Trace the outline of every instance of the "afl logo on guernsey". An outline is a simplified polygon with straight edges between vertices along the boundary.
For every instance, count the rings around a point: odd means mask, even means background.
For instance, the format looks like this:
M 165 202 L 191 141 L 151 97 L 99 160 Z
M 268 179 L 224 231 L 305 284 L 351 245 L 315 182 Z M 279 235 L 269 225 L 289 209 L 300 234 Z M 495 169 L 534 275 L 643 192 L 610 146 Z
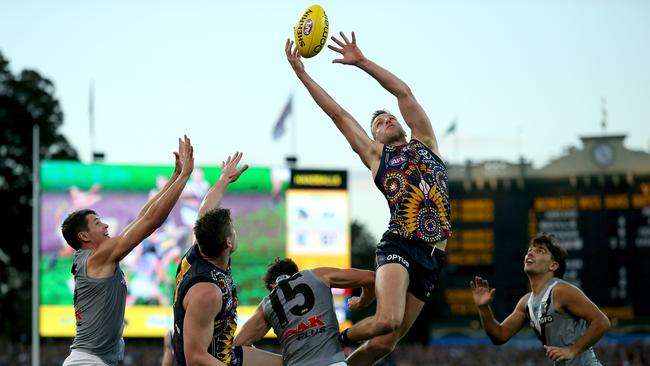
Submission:
M 303 27 L 303 32 L 305 36 L 309 35 L 312 31 L 313 27 L 313 23 L 312 19 L 307 19 Z
M 403 156 L 397 156 L 391 159 L 390 158 L 389 164 L 393 166 L 400 165 L 406 162 L 407 160 L 407 158 Z

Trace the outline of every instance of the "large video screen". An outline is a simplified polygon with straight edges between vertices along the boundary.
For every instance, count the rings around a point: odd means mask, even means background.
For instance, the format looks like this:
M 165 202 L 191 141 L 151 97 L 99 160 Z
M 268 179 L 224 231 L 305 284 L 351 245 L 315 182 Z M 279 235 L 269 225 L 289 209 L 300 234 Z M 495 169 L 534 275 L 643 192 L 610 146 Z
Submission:
M 87 165 L 76 162 L 46 161 L 41 166 L 40 297 L 40 332 L 42 336 L 74 336 L 75 330 L 73 303 L 74 280 L 71 274 L 73 251 L 61 236 L 60 225 L 69 213 L 82 208 L 92 208 L 109 226 L 110 236 L 116 236 L 135 217 L 146 201 L 162 187 L 173 170 L 172 166 L 140 166 L 93 164 Z M 121 263 L 128 285 L 125 335 L 138 337 L 161 336 L 170 328 L 173 320 L 171 307 L 177 263 L 193 241 L 192 229 L 201 200 L 221 172 L 217 167 L 196 168 L 177 204 L 162 227 L 134 249 Z M 239 247 L 233 257 L 232 274 L 238 287 L 240 320 L 246 320 L 266 293 L 262 285 L 262 277 L 268 263 L 286 254 L 286 215 L 285 192 L 289 175 L 288 170 L 251 167 L 236 183 L 230 184 L 221 206 L 230 208 L 238 233 Z

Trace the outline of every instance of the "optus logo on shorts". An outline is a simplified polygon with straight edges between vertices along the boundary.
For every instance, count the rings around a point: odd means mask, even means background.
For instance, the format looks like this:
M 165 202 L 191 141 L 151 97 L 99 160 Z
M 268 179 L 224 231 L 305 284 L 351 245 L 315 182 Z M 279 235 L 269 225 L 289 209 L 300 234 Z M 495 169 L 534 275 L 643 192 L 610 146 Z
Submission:
M 399 262 L 406 266 L 408 269 L 409 265 L 409 262 L 399 255 L 395 254 L 389 254 L 386 259 L 388 261 L 395 262 Z

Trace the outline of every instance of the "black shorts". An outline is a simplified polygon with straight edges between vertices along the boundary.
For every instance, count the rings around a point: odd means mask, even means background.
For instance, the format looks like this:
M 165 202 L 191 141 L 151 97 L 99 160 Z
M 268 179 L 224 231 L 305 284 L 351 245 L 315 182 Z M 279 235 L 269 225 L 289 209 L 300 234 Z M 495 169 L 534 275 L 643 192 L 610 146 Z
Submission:
M 385 233 L 377 247 L 376 252 L 376 267 L 378 268 L 385 264 L 392 263 L 398 263 L 407 269 L 410 279 L 408 289 L 409 292 L 422 301 L 426 301 L 434 287 L 437 283 L 442 269 L 446 262 L 446 256 L 445 252 L 421 241 L 409 239 L 390 233 Z

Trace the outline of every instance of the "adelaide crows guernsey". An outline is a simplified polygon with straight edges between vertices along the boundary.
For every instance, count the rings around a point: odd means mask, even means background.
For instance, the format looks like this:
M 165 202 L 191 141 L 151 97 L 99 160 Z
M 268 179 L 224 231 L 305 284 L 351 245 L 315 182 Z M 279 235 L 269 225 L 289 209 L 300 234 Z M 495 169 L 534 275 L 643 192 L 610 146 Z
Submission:
M 173 346 L 176 362 L 180 365 L 186 365 L 183 340 L 183 323 L 185 312 L 182 304 L 185 296 L 191 287 L 196 284 L 202 282 L 214 283 L 222 291 L 222 308 L 219 314 L 214 319 L 213 339 L 208 348 L 210 354 L 228 366 L 236 366 L 239 362 L 233 344 L 234 335 L 237 324 L 237 292 L 230 273 L 230 268 L 222 270 L 206 260 L 201 255 L 197 245 L 193 245 L 186 253 L 178 267 L 176 277 L 176 285 L 173 308 L 174 312 L 174 321 Z

